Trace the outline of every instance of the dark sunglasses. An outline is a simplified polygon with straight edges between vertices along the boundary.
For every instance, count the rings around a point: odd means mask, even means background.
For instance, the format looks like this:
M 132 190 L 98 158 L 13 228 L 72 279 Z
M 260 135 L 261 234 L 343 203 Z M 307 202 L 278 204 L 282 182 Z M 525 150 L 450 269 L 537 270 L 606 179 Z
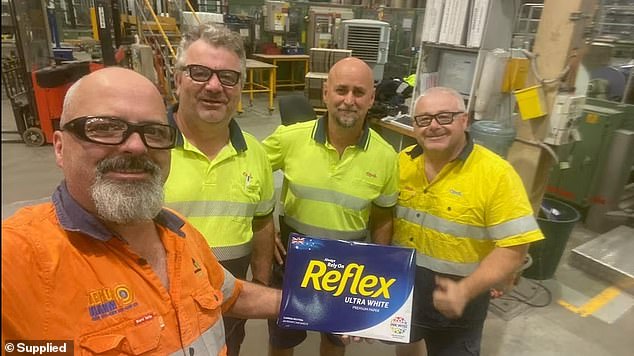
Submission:
M 195 82 L 201 83 L 205 83 L 209 81 L 215 72 L 216 76 L 217 74 L 218 79 L 223 86 L 227 86 L 231 87 L 236 85 L 240 78 L 240 72 L 232 70 L 227 69 L 223 69 L 217 70 L 209 68 L 205 66 L 192 64 L 194 65 L 187 65 L 185 68 L 185 73 Z
M 430 125 L 434 119 L 441 125 L 448 125 L 453 123 L 455 116 L 465 113 L 463 112 L 441 112 L 434 115 L 428 114 L 423 114 L 414 116 L 414 120 L 417 126 L 422 127 L 426 127 Z
M 126 141 L 134 132 L 138 133 L 144 143 L 148 148 L 159 149 L 170 149 L 175 146 L 176 138 L 176 129 L 168 125 L 155 123 L 132 124 L 116 117 L 108 116 L 82 116 L 74 119 L 63 126 L 60 130 L 70 132 L 78 138 L 89 142 L 107 145 L 118 145 Z

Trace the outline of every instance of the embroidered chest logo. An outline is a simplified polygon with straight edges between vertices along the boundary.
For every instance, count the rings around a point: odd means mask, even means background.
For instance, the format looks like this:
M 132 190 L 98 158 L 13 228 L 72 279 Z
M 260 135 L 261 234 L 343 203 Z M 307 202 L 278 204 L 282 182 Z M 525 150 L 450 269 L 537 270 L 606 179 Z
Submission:
M 138 305 L 135 299 L 134 293 L 125 285 L 121 284 L 109 289 L 108 287 L 90 291 L 88 293 L 89 305 L 88 310 L 91 317 L 94 321 L 102 319 L 108 316 L 117 314 L 132 308 Z
M 253 179 L 253 177 L 251 173 L 249 172 L 243 172 L 243 176 L 245 177 L 245 187 L 248 188 L 250 186 Z
M 366 171 L 366 176 L 370 177 L 371 178 L 377 178 L 377 177 L 376 173 L 368 171 Z
M 196 260 L 192 258 L 192 262 L 194 269 L 194 274 L 198 274 L 202 272 L 202 269 Z
M 462 197 L 462 192 L 452 189 L 450 189 L 449 192 L 453 195 L 460 197 Z

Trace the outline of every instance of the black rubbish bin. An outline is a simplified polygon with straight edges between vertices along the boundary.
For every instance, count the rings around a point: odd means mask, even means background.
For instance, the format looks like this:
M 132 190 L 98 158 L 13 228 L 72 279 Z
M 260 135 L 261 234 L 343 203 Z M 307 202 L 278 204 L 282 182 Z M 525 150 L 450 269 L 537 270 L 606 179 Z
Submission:
M 546 239 L 532 243 L 529 249 L 529 253 L 532 258 L 533 262 L 531 266 L 523 272 L 522 276 L 533 279 L 543 280 L 552 278 L 556 270 L 564 251 L 571 232 L 575 224 L 580 220 L 580 213 L 573 207 L 560 201 L 546 198 L 542 201 L 541 210 L 537 218 L 538 224 Z

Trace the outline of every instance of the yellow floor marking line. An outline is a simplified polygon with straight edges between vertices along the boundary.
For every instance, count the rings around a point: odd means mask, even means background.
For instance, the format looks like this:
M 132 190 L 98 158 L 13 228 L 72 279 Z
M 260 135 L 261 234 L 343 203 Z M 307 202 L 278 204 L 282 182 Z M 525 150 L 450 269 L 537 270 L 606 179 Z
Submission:
M 591 299 L 583 305 L 579 307 L 573 305 L 563 300 L 562 299 L 558 300 L 558 304 L 571 311 L 578 314 L 582 317 L 586 317 L 592 314 L 601 308 L 619 295 L 621 294 L 621 290 L 618 288 L 612 286 L 605 289 L 600 293 Z

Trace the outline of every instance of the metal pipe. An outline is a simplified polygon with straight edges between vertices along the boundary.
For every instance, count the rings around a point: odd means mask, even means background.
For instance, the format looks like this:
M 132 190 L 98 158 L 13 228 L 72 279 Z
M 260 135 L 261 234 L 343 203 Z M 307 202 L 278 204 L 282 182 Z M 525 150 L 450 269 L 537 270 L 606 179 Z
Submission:
M 185 0 L 186 3 L 189 9 L 192 13 L 194 17 L 200 26 L 201 22 L 199 18 L 193 8 L 189 0 Z
M 152 7 L 149 1 L 150 0 L 144 0 L 144 2 L 149 10 L 153 18 L 157 25 L 160 32 L 163 37 L 168 48 L 174 59 L 176 59 L 176 54 L 170 42 L 168 37 L 162 27 L 157 16 Z

